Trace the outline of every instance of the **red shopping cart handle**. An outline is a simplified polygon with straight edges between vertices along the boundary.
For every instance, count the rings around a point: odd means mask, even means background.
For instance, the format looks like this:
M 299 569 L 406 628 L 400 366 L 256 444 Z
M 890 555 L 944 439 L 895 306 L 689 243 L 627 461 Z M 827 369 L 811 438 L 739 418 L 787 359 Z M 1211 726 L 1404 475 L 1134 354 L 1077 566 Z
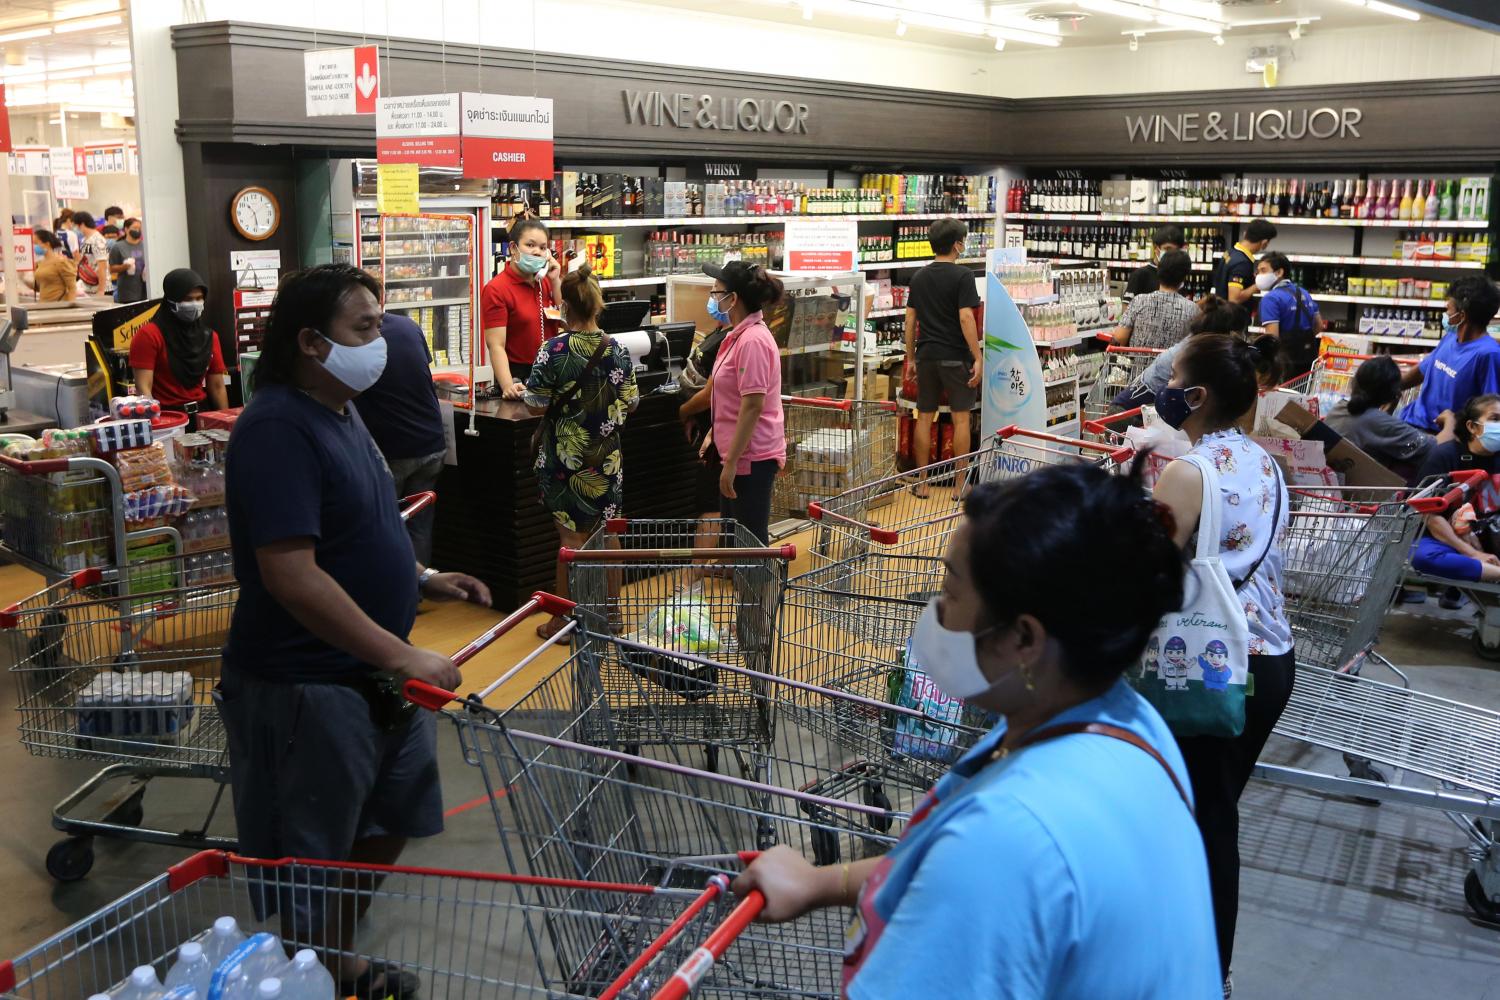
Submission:
M 681 1000 L 691 994 L 698 984 L 741 933 L 760 915 L 765 905 L 765 897 L 758 889 L 748 894 L 730 914 L 682 964 L 665 984 L 653 996 L 653 1000 Z
M 1014 425 L 1009 425 L 998 430 L 995 437 L 1004 440 L 1020 437 L 1092 451 L 1107 456 L 1117 464 L 1124 464 L 1133 457 L 1134 451 L 1130 448 L 1103 444 L 1096 442 L 1068 438 L 1044 432 L 1031 430 Z
M 401 506 L 401 516 L 403 520 L 407 520 L 434 504 L 438 498 L 434 491 L 425 491 L 402 498 L 399 502 Z
M 541 591 L 534 593 L 528 601 L 452 655 L 453 664 L 460 667 L 505 634 L 539 611 L 547 612 L 556 615 L 566 615 L 576 607 L 575 602 Z M 461 700 L 455 692 L 421 681 L 410 679 L 403 683 L 402 692 L 408 701 L 432 711 L 438 711 L 452 701 Z
M 30 461 L 22 460 L 0 454 L 0 463 L 24 475 L 38 475 L 69 471 L 72 459 L 68 458 L 45 459 Z
M 843 410 L 847 412 L 852 406 L 852 401 L 844 399 L 833 399 L 825 397 L 798 397 L 782 395 L 781 399 L 783 406 L 803 406 L 815 408 Z
M 1141 416 L 1143 408 L 1138 407 L 1109 415 L 1102 418 L 1086 421 L 1081 425 L 1085 433 L 1101 436 L 1111 431 L 1110 424 L 1129 420 Z
M 559 548 L 559 560 L 564 563 L 605 562 L 649 562 L 712 559 L 778 559 L 790 562 L 796 559 L 798 548 L 794 545 L 789 544 L 776 547 L 746 547 L 742 548 L 720 547 L 637 549 L 578 549 L 566 547 Z
M 439 711 L 449 703 L 460 699 L 457 693 L 419 680 L 409 679 L 402 684 L 402 692 L 407 701 L 431 711 Z
M 1491 476 L 1482 470 L 1475 469 L 1452 472 L 1449 477 L 1455 484 L 1448 492 L 1441 496 L 1412 499 L 1406 502 L 1417 512 L 1424 515 L 1445 513 L 1464 502 L 1469 492 L 1478 488 Z

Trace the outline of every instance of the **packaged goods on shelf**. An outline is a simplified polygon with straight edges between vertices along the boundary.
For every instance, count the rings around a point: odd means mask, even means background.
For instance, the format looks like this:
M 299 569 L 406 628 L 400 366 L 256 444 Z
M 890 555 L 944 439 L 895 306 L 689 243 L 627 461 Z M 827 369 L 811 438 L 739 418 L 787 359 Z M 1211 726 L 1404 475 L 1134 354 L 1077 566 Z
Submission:
M 1047 262 L 1028 261 L 1020 264 L 1003 263 L 998 265 L 995 272 L 1011 298 L 1019 302 L 1048 296 L 1053 293 L 1053 287 L 1051 267 Z

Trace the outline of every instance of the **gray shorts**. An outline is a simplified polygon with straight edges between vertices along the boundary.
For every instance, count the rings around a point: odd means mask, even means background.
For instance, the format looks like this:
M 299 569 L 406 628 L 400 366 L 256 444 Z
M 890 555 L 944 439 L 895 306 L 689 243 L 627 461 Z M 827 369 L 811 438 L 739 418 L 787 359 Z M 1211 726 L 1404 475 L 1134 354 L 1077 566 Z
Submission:
M 217 701 L 227 730 L 233 798 L 240 854 L 261 858 L 297 857 L 324 860 L 348 860 L 355 841 L 375 836 L 420 837 L 435 835 L 443 830 L 443 810 L 436 749 L 436 717 L 420 710 L 396 729 L 385 729 L 372 720 L 370 703 L 359 689 L 341 684 L 272 682 L 225 665 Z M 320 894 L 302 892 L 296 902 L 300 917 L 321 924 Z M 262 919 L 278 909 L 275 895 L 255 902 Z
M 977 399 L 977 389 L 967 385 L 972 371 L 972 363 L 952 360 L 927 360 L 917 359 L 916 364 L 917 386 L 917 411 L 923 413 L 935 413 L 943 403 L 943 394 L 947 396 L 947 403 L 954 411 L 961 412 L 971 411 Z

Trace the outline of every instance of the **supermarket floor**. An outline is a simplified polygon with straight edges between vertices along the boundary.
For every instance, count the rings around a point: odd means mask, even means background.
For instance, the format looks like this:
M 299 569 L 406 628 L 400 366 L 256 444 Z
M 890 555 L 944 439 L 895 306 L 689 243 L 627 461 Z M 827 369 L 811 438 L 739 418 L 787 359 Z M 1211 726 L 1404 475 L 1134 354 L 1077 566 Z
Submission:
M 1408 1000 L 1440 983 L 1452 995 L 1500 998 L 1500 929 L 1475 922 L 1463 902 L 1464 843 L 1453 825 L 1437 813 L 1389 806 L 1377 808 L 1253 783 L 1242 804 L 1243 900 L 1236 959 L 1237 996 L 1252 998 L 1316 997 L 1320 1000 Z M 0 806 L 10 820 L 0 825 L 0 879 L 9 902 L 0 909 L 0 957 L 9 957 L 125 893 L 182 856 L 180 849 L 100 841 L 93 873 L 83 881 L 59 886 L 45 874 L 42 860 L 57 836 L 48 823 L 52 804 L 96 768 L 91 762 L 31 758 L 10 734 L 0 739 L 0 772 L 7 776 Z M 1470 652 L 1463 614 L 1438 611 L 1434 603 L 1392 615 L 1381 649 L 1396 662 L 1410 666 L 1415 688 L 1493 707 L 1500 706 L 1500 667 L 1477 660 Z M 446 834 L 411 848 L 407 861 L 450 868 L 494 870 L 503 867 L 494 822 L 477 773 L 463 762 L 451 726 L 440 727 L 443 780 L 450 814 Z M 146 794 L 146 821 L 172 830 L 197 823 L 212 794 L 205 782 L 156 782 Z M 447 606 L 420 616 L 417 640 L 436 649 L 455 649 L 495 618 L 477 609 Z M 471 684 L 497 675 L 535 646 L 529 622 L 468 667 Z M 1271 747 L 1270 759 L 1333 771 L 1335 764 L 1313 751 L 1283 743 Z M 0 605 L 30 591 L 36 579 L 13 567 L 0 568 Z M 0 682 L 0 711 L 11 714 L 14 687 Z M 215 829 L 230 834 L 233 822 L 221 815 Z M 543 669 L 545 658 L 526 672 Z

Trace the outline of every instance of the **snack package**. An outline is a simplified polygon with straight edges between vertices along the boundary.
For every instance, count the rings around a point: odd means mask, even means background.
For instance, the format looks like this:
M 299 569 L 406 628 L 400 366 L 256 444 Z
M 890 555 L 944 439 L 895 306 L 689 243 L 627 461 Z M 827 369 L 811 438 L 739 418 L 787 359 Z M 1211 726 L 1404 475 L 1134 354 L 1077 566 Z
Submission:
M 122 491 L 126 493 L 136 492 L 158 486 L 171 485 L 174 480 L 164 449 L 157 443 L 148 447 L 114 452 L 113 460 L 119 472 Z
M 137 523 L 158 518 L 169 518 L 184 514 L 197 499 L 187 488 L 174 485 L 165 485 L 125 493 L 122 498 L 127 523 Z
M 644 641 L 661 647 L 708 656 L 720 649 L 720 639 L 709 609 L 700 598 L 687 597 L 673 600 L 654 609 L 647 618 Z
M 964 717 L 964 702 L 945 693 L 917 665 L 909 640 L 902 655 L 902 667 L 892 671 L 889 681 L 889 700 L 893 704 L 921 712 L 926 717 L 920 719 L 904 714 L 894 714 L 890 748 L 896 755 L 945 763 L 956 761 L 961 752 L 957 727 Z
M 124 419 L 100 422 L 83 429 L 92 435 L 94 448 L 102 454 L 123 450 L 149 447 L 154 442 L 150 418 Z

